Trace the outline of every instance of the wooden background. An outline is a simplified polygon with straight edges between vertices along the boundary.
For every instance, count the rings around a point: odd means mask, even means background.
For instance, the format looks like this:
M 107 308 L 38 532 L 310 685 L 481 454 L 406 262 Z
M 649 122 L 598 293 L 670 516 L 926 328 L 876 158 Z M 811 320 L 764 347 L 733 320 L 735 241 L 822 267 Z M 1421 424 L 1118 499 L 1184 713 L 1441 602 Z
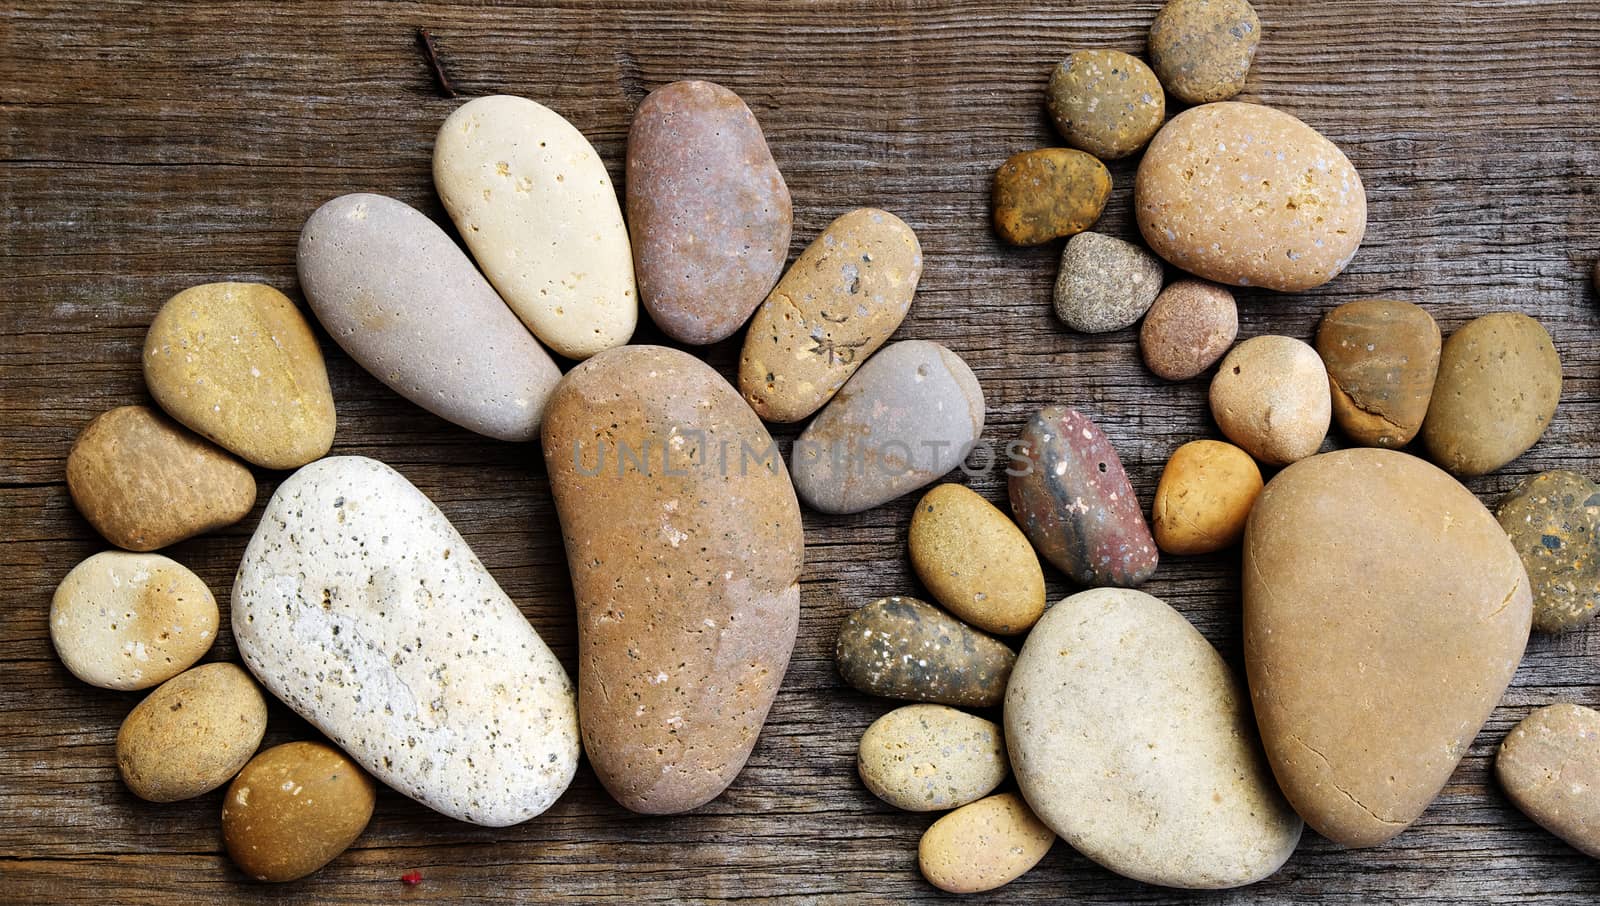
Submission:
M 586 766 L 554 809 L 526 825 L 496 831 L 453 822 L 387 790 L 358 845 L 317 876 L 282 888 L 248 883 L 220 852 L 220 792 L 169 806 L 136 801 L 115 778 L 112 740 L 137 698 L 77 683 L 53 656 L 45 619 L 52 588 L 77 561 L 107 546 L 74 511 L 63 483 L 64 458 L 78 429 L 101 410 L 147 399 L 138 365 L 144 331 L 161 302 L 186 286 L 218 280 L 264 281 L 299 299 L 293 259 L 300 225 L 322 201 L 353 190 L 392 194 L 446 223 L 428 176 L 434 131 L 458 102 L 441 98 L 415 44 L 415 26 L 430 26 L 464 95 L 510 92 L 537 99 L 569 117 L 597 146 L 619 184 L 629 113 L 648 90 L 679 78 L 709 78 L 737 90 L 757 114 L 795 197 L 794 255 L 840 212 L 866 204 L 894 210 L 918 231 L 928 262 L 917 301 L 897 337 L 940 340 L 970 361 L 990 401 L 989 439 L 1004 444 L 1037 405 L 1064 401 L 1089 411 L 1113 439 L 1146 506 L 1167 455 L 1184 440 L 1217 435 L 1205 404 L 1206 380 L 1163 384 L 1139 365 L 1134 331 L 1073 336 L 1054 319 L 1049 302 L 1059 247 L 1000 248 L 987 223 L 991 172 L 1013 152 L 1057 143 L 1041 110 L 1049 68 L 1076 47 L 1140 50 L 1158 2 L 633 3 L 563 4 L 535 8 L 296 1 L 208 6 L 21 0 L 0 7 L 0 624 L 0 901 L 353 903 L 411 900 L 628 902 L 777 896 L 797 902 L 937 900 L 915 870 L 915 845 L 933 816 L 898 813 L 866 793 L 853 771 L 858 734 L 893 705 L 843 688 L 829 656 L 843 614 L 878 595 L 920 592 L 903 554 L 912 496 L 856 517 L 806 515 L 808 550 L 800 639 L 785 685 L 748 768 L 727 793 L 692 816 L 638 818 L 610 801 Z M 1314 293 L 1241 295 L 1241 337 L 1273 332 L 1309 339 L 1320 313 L 1350 299 L 1384 294 L 1423 302 L 1447 331 L 1481 313 L 1510 308 L 1538 315 L 1555 336 L 1567 380 L 1556 422 L 1532 453 L 1470 486 L 1491 504 L 1525 474 L 1562 466 L 1600 477 L 1600 318 L 1585 276 L 1600 251 L 1600 3 L 1258 0 L 1265 36 L 1245 97 L 1292 111 L 1343 146 L 1365 178 L 1371 208 L 1367 242 L 1346 274 Z M 1489 776 L 1493 747 L 1531 707 L 1566 700 L 1600 706 L 1600 625 L 1559 638 L 1534 637 L 1511 689 L 1441 797 L 1412 830 L 1380 849 L 1345 852 L 1310 833 L 1281 873 L 1243 892 L 1201 895 L 1149 888 L 1108 873 L 1059 843 L 1044 863 L 990 900 L 1370 902 L 1377 899 L 1595 902 L 1600 869 L 1511 809 Z M 438 420 L 387 391 L 322 336 L 341 418 L 334 452 L 373 456 L 396 467 L 437 501 L 571 670 L 574 650 L 571 592 L 538 448 L 491 442 Z M 1166 561 L 1146 589 L 1181 609 L 1237 665 L 1240 651 L 1236 554 Z M 229 530 L 170 548 L 224 599 L 256 515 Z M 1129 237 L 1132 163 L 1122 162 L 1102 230 Z M 308 736 L 308 727 L 275 705 L 267 743 Z M 738 339 L 702 351 L 732 376 Z M 1005 500 L 999 475 L 970 482 L 992 502 Z M 207 659 L 237 659 L 226 630 Z M 263 504 L 281 475 L 258 473 Z M 1052 600 L 1071 589 L 1050 570 Z M 397 880 L 412 869 L 426 878 L 412 889 Z

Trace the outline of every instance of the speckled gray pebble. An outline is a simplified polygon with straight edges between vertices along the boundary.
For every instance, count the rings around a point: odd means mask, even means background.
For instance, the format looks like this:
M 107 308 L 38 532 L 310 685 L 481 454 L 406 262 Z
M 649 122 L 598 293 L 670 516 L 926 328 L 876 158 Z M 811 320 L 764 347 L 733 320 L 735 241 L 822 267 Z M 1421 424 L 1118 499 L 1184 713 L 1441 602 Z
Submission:
M 1063 253 L 1054 292 L 1054 303 L 1058 317 L 1071 329 L 1086 333 L 1110 332 L 1134 325 L 1149 309 L 1162 289 L 1163 269 L 1159 259 L 1139 246 L 1101 233 L 1087 231 L 1070 238 Z
M 572 781 L 579 752 L 575 692 L 560 663 L 436 506 L 396 471 L 375 460 L 351 456 L 322 459 L 297 471 L 278 488 L 247 548 L 232 591 L 233 631 L 244 661 L 266 687 L 383 782 L 447 816 L 486 826 L 512 825 L 544 812 Z
M 851 685 L 862 692 L 892 698 L 971 707 L 993 707 L 1003 700 L 1015 653 L 1003 643 L 964 624 L 938 608 L 914 598 L 894 596 L 871 602 L 848 616 L 840 629 L 835 655 L 839 673 Z

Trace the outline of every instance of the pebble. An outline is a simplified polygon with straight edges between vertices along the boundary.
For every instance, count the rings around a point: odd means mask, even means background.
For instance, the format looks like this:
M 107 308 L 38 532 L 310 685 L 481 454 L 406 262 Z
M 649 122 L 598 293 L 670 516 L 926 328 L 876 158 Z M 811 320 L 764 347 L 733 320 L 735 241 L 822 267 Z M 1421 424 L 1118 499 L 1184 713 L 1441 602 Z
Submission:
M 487 826 L 506 826 L 530 819 L 547 809 L 572 781 L 578 757 L 577 717 L 571 684 L 559 662 L 437 506 L 394 469 L 363 456 L 329 457 L 300 469 L 279 485 L 245 551 L 232 593 L 232 630 L 244 661 L 267 688 L 385 784 L 451 818 Z
M 993 722 L 943 705 L 914 704 L 893 710 L 873 723 L 862 736 L 858 752 L 858 770 L 864 784 L 874 795 L 896 808 L 917 812 L 950 810 L 980 799 L 995 789 L 1010 772 L 1001 731 Z
M 971 489 L 957 484 L 940 484 L 924 495 L 914 510 L 909 531 L 909 558 L 920 579 L 941 605 L 962 620 L 987 632 L 1008 635 L 1024 632 L 1039 618 L 1045 608 L 1045 586 L 1041 565 L 1025 535 L 1008 516 Z
M 795 488 L 802 500 L 817 511 L 832 514 L 855 513 L 875 507 L 930 484 L 963 462 L 981 435 L 985 419 L 985 399 L 976 378 L 960 356 L 936 342 L 909 340 L 888 345 L 863 366 L 806 428 L 794 445 L 791 457 Z
M 159 555 L 106 551 L 87 558 L 66 575 L 53 595 L 49 619 L 52 644 L 63 663 L 75 677 L 93 686 L 123 691 L 143 689 L 158 685 L 189 668 L 211 648 L 220 619 L 216 601 L 203 581 L 179 563 Z
M 1145 317 L 1140 333 L 1140 346 L 1144 361 L 1151 372 L 1166 380 L 1181 381 L 1199 376 L 1214 364 L 1233 345 L 1238 333 L 1237 309 L 1233 295 L 1222 287 L 1201 281 L 1185 279 L 1177 281 L 1165 287 L 1156 298 Z
M 1211 644 L 1179 613 L 1153 596 L 1129 589 L 1097 589 L 1070 596 L 1049 609 L 1029 636 L 1018 657 L 1005 700 L 1005 731 L 1019 788 L 1038 817 L 1077 850 L 1108 869 L 1149 884 L 1192 889 L 1232 888 L 1252 883 L 1273 874 L 1291 855 L 1302 833 L 1302 823 L 1282 797 L 1258 745 L 1244 688 Z
M 923 267 L 922 249 L 913 231 L 899 217 L 882 210 L 861 207 L 836 219 L 807 247 L 756 312 L 745 337 L 738 375 L 739 391 L 762 419 L 787 424 L 805 419 L 822 407 L 902 323 L 910 307 Z
M 1402 301 L 1375 299 L 1345 303 L 1324 316 L 1316 338 L 1316 348 L 1329 374 L 1334 419 L 1349 438 L 1360 445 L 1399 448 L 1410 442 L 1420 429 L 1432 396 L 1440 359 L 1441 337 L 1439 327 L 1422 307 Z
M 1326 436 L 1333 415 L 1328 376 L 1321 359 L 1312 347 L 1294 338 L 1269 335 L 1250 338 L 1233 348 L 1223 360 L 1211 384 L 1209 394 L 1211 413 L 1225 435 L 1265 465 L 1282 466 L 1316 453 Z
M 224 796 L 221 817 L 224 842 L 230 856 L 242 872 L 258 881 L 287 882 L 312 874 L 349 848 L 367 826 L 375 807 L 376 789 L 372 779 L 340 751 L 323 743 L 302 741 L 277 745 L 256 755 L 235 778 Z
M 1105 161 L 1128 156 L 1146 145 L 1160 127 L 1165 115 L 1165 94 L 1154 72 L 1142 61 L 1118 50 L 1076 50 L 1053 70 L 1047 90 L 1047 109 L 1057 128 L 1070 145 Z
M 147 331 L 143 352 L 145 382 L 157 403 L 177 421 L 247 461 L 268 469 L 295 469 L 326 454 L 332 446 L 336 424 L 335 407 L 321 351 L 306 319 L 289 299 L 271 286 L 248 283 L 211 283 L 184 290 L 166 301 Z
M 1066 406 L 1049 406 L 1032 415 L 1012 449 L 1008 485 L 1011 508 L 1019 525 L 1043 557 L 1080 584 L 1090 586 L 1135 586 L 1147 580 L 1157 568 L 1158 553 L 1129 480 L 1109 439 L 1087 416 Z
M 1362 241 L 1366 226 L 1366 197 L 1360 176 L 1341 149 L 1292 115 L 1263 105 L 1227 101 L 1191 108 L 1173 118 L 1150 143 L 1135 177 L 1134 206 L 1141 232 L 1152 250 L 1175 266 L 1213 282 L 1286 291 L 1304 290 L 1327 283 L 1345 269 Z
M 1057 315 L 1070 329 L 1086 333 L 1100 333 L 1118 330 L 1133 325 L 1148 311 L 1162 289 L 1163 269 L 1159 260 L 1137 245 L 1096 232 L 1082 232 L 1071 238 L 1064 249 L 1054 290 L 1054 304 Z
M 711 344 L 734 334 L 773 288 L 787 258 L 793 218 L 790 194 L 756 119 L 742 99 L 728 88 L 706 81 L 678 81 L 653 90 L 636 109 L 628 137 L 626 199 L 634 246 L 634 259 L 642 300 L 657 325 L 671 338 L 689 344 Z
M 993 185 L 993 219 L 996 230 L 1003 240 L 1014 245 L 1031 246 L 1079 233 L 1089 228 L 1100 218 L 1112 188 L 1112 179 L 1108 169 L 1092 155 L 1073 149 L 1050 148 L 1021 152 L 1008 159 L 997 171 Z
M 433 178 L 440 200 L 487 278 L 528 329 L 558 354 L 576 360 L 629 341 L 637 322 L 638 303 L 628 229 L 603 160 L 578 129 L 555 111 L 526 98 L 501 95 L 476 98 L 458 107 L 438 130 L 433 153 Z M 434 278 L 459 284 L 471 281 L 442 274 Z M 434 261 L 449 261 L 441 248 Z
M 1571 630 L 1591 620 L 1600 610 L 1600 485 L 1571 470 L 1546 471 L 1523 481 L 1500 502 L 1496 516 L 1518 553 L 1527 572 L 1533 597 L 1533 627 L 1538 631 L 1556 633 Z
M 1514 460 L 1537 442 L 1553 419 L 1562 389 L 1561 362 L 1548 331 L 1536 320 L 1520 313 L 1504 312 L 1483 316 L 1461 327 L 1443 344 L 1436 383 L 1421 435 L 1432 459 L 1455 475 L 1469 477 L 1492 472 Z
M 1167 91 L 1187 103 L 1198 104 L 1227 100 L 1242 91 L 1260 40 L 1260 20 L 1254 8 L 1245 0 L 1170 0 L 1157 15 L 1150 30 L 1148 48 L 1152 68 Z
M 939 889 L 953 893 L 974 893 L 996 889 L 1023 875 L 1042 860 L 1055 841 L 1055 834 L 1033 814 L 1021 797 L 1014 793 L 1002 793 L 962 807 L 939 819 L 924 834 L 919 845 L 918 862 L 924 878 Z
M 1570 703 L 1562 703 L 1539 708 L 1522 721 L 1505 737 L 1495 761 L 1496 775 L 1511 801 L 1531 819 L 1581 852 L 1600 860 L 1600 772 L 1600 711 Z
M 1166 464 L 1158 486 L 1152 512 L 1154 535 L 1158 546 L 1167 553 L 1182 555 L 1210 553 L 1235 545 L 1243 535 L 1250 511 L 1263 486 L 1263 479 L 1255 462 L 1245 451 L 1231 444 L 1210 440 L 1196 440 L 1180 446 Z
M 240 521 L 254 506 L 256 486 L 250 471 L 228 454 L 147 406 L 124 406 L 99 415 L 82 430 L 69 452 L 66 467 L 68 489 L 75 505 L 95 530 L 116 546 L 138 552 L 151 551 Z
M 447 421 L 500 441 L 523 442 L 536 438 L 545 402 L 560 374 L 554 362 L 451 238 L 422 213 L 395 199 L 373 194 L 350 194 L 328 201 L 311 216 L 299 237 L 298 277 L 317 317 L 336 342 L 367 371 L 405 398 Z
M 1004 644 L 966 625 L 935 607 L 917 599 L 897 596 L 879 599 L 852 612 L 841 626 L 834 656 L 841 676 L 854 688 L 871 695 L 965 707 L 991 707 L 1002 703 L 1015 654 Z
M 753 748 L 785 673 L 797 636 L 804 543 L 799 505 L 775 444 L 754 412 L 716 371 L 689 353 L 655 346 L 629 346 L 596 356 L 569 372 L 552 396 L 543 436 L 543 449 L 578 606 L 579 699 L 585 752 L 600 781 L 618 802 L 637 813 L 664 814 L 689 811 L 719 796 L 737 777 Z
M 1355 447 L 1302 460 L 1274 476 L 1258 499 L 1245 531 L 1243 563 L 1244 652 L 1257 719 L 1276 778 L 1295 810 L 1320 834 L 1339 845 L 1358 847 L 1382 844 L 1409 826 L 1438 794 L 1501 697 L 1522 656 L 1530 628 L 1531 598 L 1523 566 L 1494 518 L 1470 491 L 1424 460 L 1396 451 Z
M 190 669 L 165 682 L 128 713 L 117 735 L 115 749 L 119 773 L 130 792 L 150 802 L 172 802 L 196 797 L 226 784 L 254 754 L 264 735 L 267 718 L 266 701 L 246 671 L 231 663 L 211 663 Z

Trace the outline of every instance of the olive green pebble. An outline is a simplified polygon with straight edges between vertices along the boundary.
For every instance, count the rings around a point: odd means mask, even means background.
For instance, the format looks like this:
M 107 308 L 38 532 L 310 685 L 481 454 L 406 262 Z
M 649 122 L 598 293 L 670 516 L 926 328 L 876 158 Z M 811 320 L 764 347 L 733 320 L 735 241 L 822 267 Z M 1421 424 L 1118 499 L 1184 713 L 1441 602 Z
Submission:
M 1053 71 L 1047 91 L 1047 107 L 1058 129 L 1070 145 L 1105 160 L 1128 156 L 1146 145 L 1164 121 L 1165 97 L 1159 80 L 1147 64 L 1125 53 L 1112 50 L 1083 50 L 1073 53 Z
M 1185 102 L 1197 104 L 1227 100 L 1242 91 L 1260 39 L 1260 20 L 1250 3 L 1245 0 L 1171 0 L 1156 16 L 1149 35 L 1148 50 L 1152 68 L 1167 91 Z

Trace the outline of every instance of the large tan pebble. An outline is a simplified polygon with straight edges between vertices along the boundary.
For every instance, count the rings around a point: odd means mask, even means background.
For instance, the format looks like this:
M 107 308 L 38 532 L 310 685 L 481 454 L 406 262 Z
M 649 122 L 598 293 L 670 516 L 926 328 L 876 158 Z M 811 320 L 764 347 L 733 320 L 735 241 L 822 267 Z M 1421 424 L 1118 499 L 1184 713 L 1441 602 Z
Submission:
M 336 424 L 335 407 L 322 355 L 308 321 L 288 298 L 271 286 L 249 283 L 212 283 L 186 289 L 166 301 L 147 332 L 143 353 L 144 376 L 152 396 L 166 412 L 191 429 L 250 462 L 271 469 L 294 469 L 326 454 L 332 445 Z
M 171 802 L 195 797 L 227 783 L 251 758 L 263 738 L 267 717 L 266 702 L 255 682 L 242 668 L 230 663 L 210 663 L 183 672 L 156 689 L 127 715 L 116 738 L 116 758 L 120 775 L 131 792 L 153 802 Z
M 257 486 L 249 470 L 222 450 L 147 406 L 124 406 L 102 414 L 86 425 L 69 452 L 66 469 L 68 489 L 76 506 L 92 526 L 112 544 L 132 551 L 150 551 L 240 521 L 253 506 Z
M 221 818 L 225 845 L 234 863 L 246 874 L 259 881 L 280 882 L 294 880 L 313 873 L 345 851 L 366 828 L 375 807 L 376 785 L 354 762 L 337 749 L 321 743 L 301 741 L 276 746 L 259 753 L 239 772 L 224 797 Z
M 1254 460 L 1238 446 L 1211 440 L 1200 440 L 1185 444 L 1176 450 L 1166 465 L 1159 482 L 1153 507 L 1152 523 L 1155 539 L 1162 550 L 1174 554 L 1197 554 L 1213 552 L 1233 545 L 1242 537 L 1250 511 L 1263 486 L 1262 476 Z
M 1030 628 L 1045 608 L 1045 588 L 1041 565 L 1025 535 L 1008 516 L 969 488 L 954 484 L 941 484 L 924 495 L 914 511 L 909 532 L 909 555 L 917 574 L 941 605 L 968 623 L 993 634 L 1016 634 Z
M 1316 453 L 1326 436 L 1331 421 L 1332 407 L 1327 373 L 1320 357 L 1309 345 L 1293 338 L 1269 335 L 1251 338 L 1238 345 L 1224 358 L 1212 382 L 1209 394 L 1211 413 L 1226 436 L 1266 465 L 1284 465 Z
M 939 811 L 959 807 L 987 795 L 1007 777 L 1008 763 L 999 726 L 990 721 L 943 705 L 917 704 L 900 707 L 875 721 L 862 736 L 858 751 L 858 772 L 869 791 L 891 805 L 910 811 Z
M 1431 458 L 1446 470 L 1463 477 L 1489 473 L 1509 463 L 1536 444 L 1553 419 L 1562 390 L 1561 362 L 1549 333 L 1538 321 L 1522 313 L 1500 312 L 1477 318 L 1454 332 L 1443 345 L 1434 390 L 1421 433 Z
M 1055 841 L 1055 834 L 1034 815 L 1022 798 L 1014 793 L 1003 793 L 962 807 L 936 821 L 925 833 L 919 844 L 918 861 L 923 876 L 934 886 L 951 893 L 975 893 L 994 889 L 1009 883 L 1027 872 L 1045 857 Z
M 177 562 L 159 555 L 107 551 L 90 557 L 72 569 L 57 588 L 51 604 L 50 629 L 53 645 L 70 673 L 92 685 L 115 690 L 138 690 L 162 683 L 193 665 L 213 645 L 219 621 L 218 607 L 212 593 L 198 576 Z

